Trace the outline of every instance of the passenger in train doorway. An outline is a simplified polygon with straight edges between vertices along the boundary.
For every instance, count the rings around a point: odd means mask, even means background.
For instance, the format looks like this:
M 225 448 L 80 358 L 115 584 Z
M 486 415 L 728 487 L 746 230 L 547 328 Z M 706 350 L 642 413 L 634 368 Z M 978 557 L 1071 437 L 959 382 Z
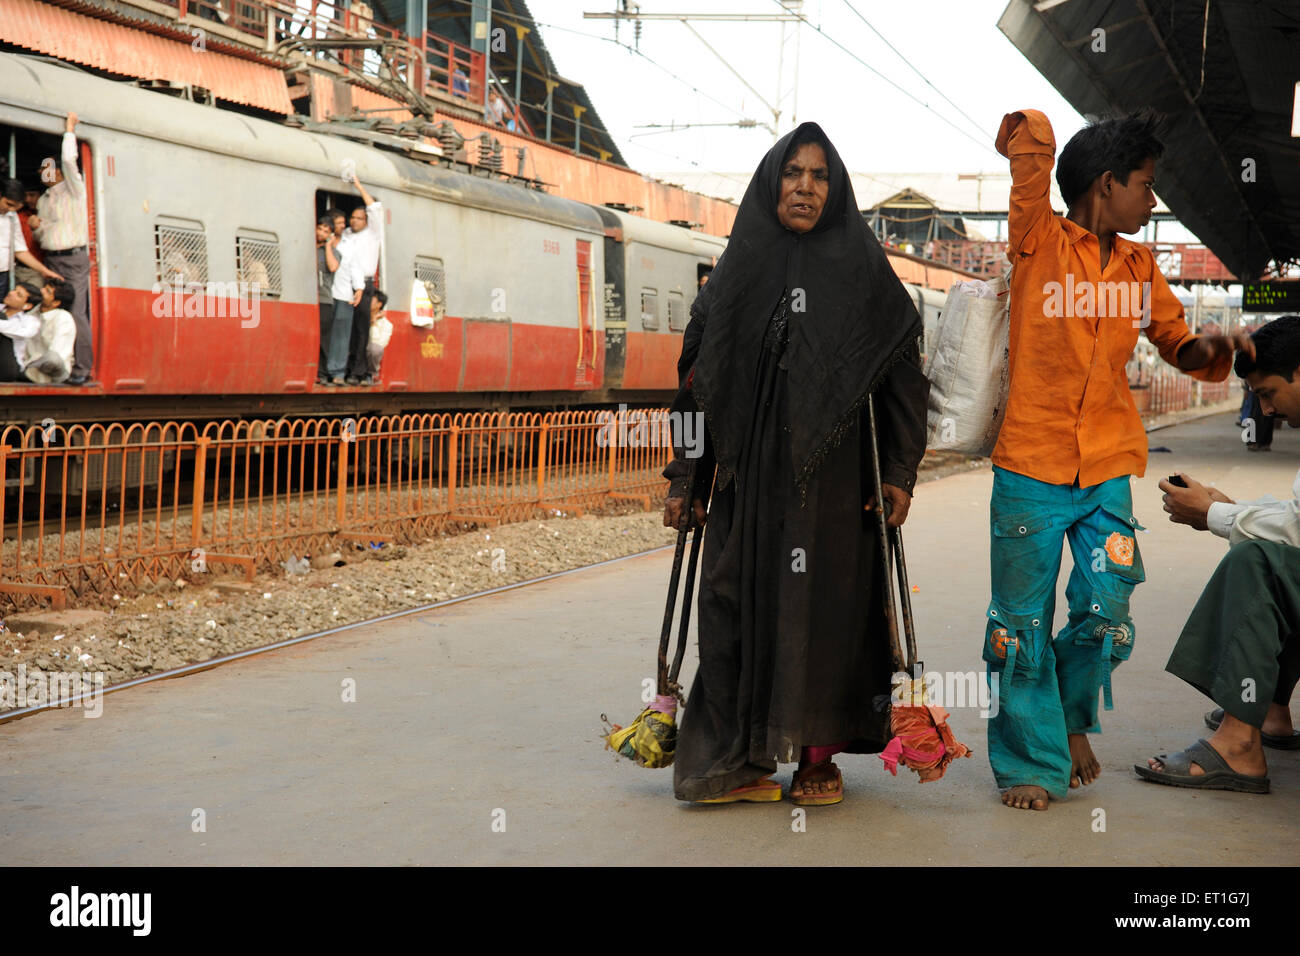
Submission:
M 86 185 L 77 167 L 76 112 L 70 112 L 66 119 L 59 160 L 49 156 L 41 163 L 41 179 L 49 187 L 38 201 L 37 214 L 30 221 L 49 268 L 73 284 L 75 300 L 71 310 L 77 329 L 74 366 L 66 383 L 74 385 L 86 384 L 93 371 L 93 348 L 89 309 L 90 287 Z
M 49 280 L 42 285 L 40 306 L 37 310 L 40 314 L 40 325 L 36 335 L 26 342 L 24 372 L 27 380 L 40 384 L 57 384 L 67 381 L 73 365 L 76 334 L 76 325 L 70 311 L 75 302 L 75 290 L 71 283 L 61 280 Z
M 361 268 L 361 248 L 352 230 L 344 230 L 329 244 L 337 261 L 331 285 L 333 308 L 324 384 L 331 386 L 343 386 L 350 366 L 350 348 L 356 312 L 362 301 L 366 288 L 366 280 Z
M 789 795 L 797 805 L 833 804 L 843 800 L 842 777 L 833 754 L 883 752 L 891 737 L 888 716 L 873 706 L 873 699 L 890 693 L 893 665 L 883 601 L 888 584 L 876 507 L 871 442 L 878 440 L 881 482 L 892 527 L 904 523 L 925 444 L 928 383 L 919 365 L 920 317 L 859 210 L 846 168 L 820 127 L 806 122 L 780 140 L 762 160 L 742 200 L 728 247 L 693 306 L 678 366 L 681 388 L 672 408 L 678 420 L 695 422 L 664 473 L 671 482 L 663 523 L 675 528 L 689 513 L 706 526 L 698 603 L 699 667 L 684 713 L 674 761 L 674 790 L 678 800 L 713 803 L 779 801 L 782 787 L 770 777 L 782 762 L 798 762 Z M 874 436 L 865 403 L 873 395 L 877 430 Z M 688 487 L 691 459 L 695 458 L 695 487 Z
M 354 175 L 353 180 L 365 204 L 354 209 L 349 219 L 350 228 L 344 235 L 343 242 L 350 242 L 354 249 L 358 269 L 364 284 L 361 298 L 356 302 L 349 345 L 346 385 L 360 385 L 369 375 L 367 355 L 371 321 L 371 306 L 379 264 L 383 219 L 382 204 L 373 199 Z
M 41 290 L 28 283 L 19 283 L 5 295 L 0 310 L 0 382 L 28 381 L 22 371 L 27 359 L 27 345 L 40 331 L 40 317 L 37 308 L 42 300 Z
M 381 290 L 375 290 L 371 302 L 371 320 L 367 350 L 368 373 L 361 383 L 368 386 L 378 384 L 383 354 L 392 336 L 393 324 L 384 316 L 384 310 L 388 300 L 387 294 Z
M 320 334 L 317 384 L 327 385 L 328 353 L 333 322 L 334 306 L 332 287 L 338 264 L 336 249 L 338 238 L 335 232 L 335 220 L 330 211 L 318 219 L 316 227 L 316 247 L 318 282 L 319 329 Z M 343 216 L 341 211 L 338 215 L 338 233 L 342 233 Z
M 26 230 L 18 212 L 24 208 L 26 192 L 21 181 L 14 179 L 7 179 L 0 186 L 0 296 L 8 293 L 12 279 L 14 284 L 25 281 L 35 285 L 43 278 L 62 278 L 44 265 L 36 255 L 26 237 Z

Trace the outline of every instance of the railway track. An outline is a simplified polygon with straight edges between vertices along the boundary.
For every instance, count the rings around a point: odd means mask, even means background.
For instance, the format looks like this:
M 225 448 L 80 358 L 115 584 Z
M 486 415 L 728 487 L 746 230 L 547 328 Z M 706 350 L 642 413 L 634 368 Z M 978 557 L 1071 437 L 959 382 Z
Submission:
M 349 623 L 243 650 L 207 660 L 145 675 L 104 687 L 99 690 L 61 698 L 57 700 L 0 713 L 0 725 L 47 711 L 67 708 L 91 697 L 118 692 L 149 683 L 187 676 L 284 648 L 400 618 L 428 612 L 468 601 L 489 597 L 585 571 L 672 549 L 670 544 L 547 574 L 378 616 Z

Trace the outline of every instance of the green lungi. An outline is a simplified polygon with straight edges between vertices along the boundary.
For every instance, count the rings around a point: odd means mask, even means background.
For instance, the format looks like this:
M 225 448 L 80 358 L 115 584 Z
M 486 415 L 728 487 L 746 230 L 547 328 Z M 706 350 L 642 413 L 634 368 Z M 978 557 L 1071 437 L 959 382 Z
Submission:
M 1190 614 L 1165 669 L 1197 688 L 1235 718 L 1257 728 L 1261 726 L 1271 701 L 1286 705 L 1300 673 L 1300 642 L 1289 638 L 1300 630 L 1300 548 L 1276 542 L 1250 540 L 1232 546 L 1213 574 Z

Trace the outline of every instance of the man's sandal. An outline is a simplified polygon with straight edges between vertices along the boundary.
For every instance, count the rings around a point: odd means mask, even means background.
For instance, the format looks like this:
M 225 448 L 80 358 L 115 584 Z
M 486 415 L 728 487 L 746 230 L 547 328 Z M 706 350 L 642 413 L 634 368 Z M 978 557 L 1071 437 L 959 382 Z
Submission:
M 1264 746 L 1280 750 L 1295 750 L 1300 749 L 1300 731 L 1293 731 L 1290 736 L 1279 736 L 1261 732 L 1262 742 Z M 1207 726 L 1214 731 L 1218 729 L 1224 717 L 1224 711 L 1221 707 L 1204 714 L 1204 720 Z
M 1134 765 L 1134 770 L 1141 777 L 1152 782 L 1191 789 L 1221 790 L 1261 794 L 1270 792 L 1270 782 L 1268 776 L 1253 776 L 1235 772 L 1217 751 L 1203 738 L 1183 751 L 1172 755 L 1161 754 L 1156 758 L 1163 764 L 1164 770 L 1156 770 L 1146 765 Z M 1191 768 L 1192 762 L 1201 767 L 1204 773 L 1192 775 Z
M 797 806 L 817 806 L 838 804 L 844 800 L 844 794 L 842 776 L 837 766 L 832 762 L 828 760 L 810 766 L 795 773 L 792 782 L 790 799 Z M 828 768 L 834 771 L 834 779 L 835 787 L 830 793 L 807 793 L 802 796 L 795 796 L 793 792 L 795 787 L 805 782 L 806 778 L 821 768 Z M 809 783 L 818 782 L 831 783 L 827 781 L 808 781 Z
M 698 800 L 693 802 L 704 804 L 725 804 L 739 802 L 779 802 L 782 798 L 782 790 L 780 784 L 766 776 L 751 784 L 735 788 L 719 797 Z

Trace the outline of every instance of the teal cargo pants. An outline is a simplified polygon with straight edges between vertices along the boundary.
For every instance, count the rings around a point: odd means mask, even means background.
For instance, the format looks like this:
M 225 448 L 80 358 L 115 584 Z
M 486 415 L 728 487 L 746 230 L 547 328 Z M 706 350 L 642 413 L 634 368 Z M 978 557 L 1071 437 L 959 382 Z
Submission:
M 1103 696 L 1106 710 L 1112 709 L 1111 671 L 1131 654 L 1135 635 L 1128 604 L 1133 588 L 1145 578 L 1134 532 L 1143 529 L 1133 516 L 1129 478 L 1122 475 L 1090 488 L 1046 483 L 996 467 L 991 505 L 991 595 L 982 654 L 990 675 L 998 673 L 997 706 L 988 728 L 989 759 L 999 787 L 1037 784 L 1059 799 L 1068 791 L 1071 765 L 1067 734 L 1100 732 L 1097 697 Z M 1068 542 L 1074 563 L 1066 589 L 1069 612 L 1067 623 L 1053 641 L 1051 637 L 1063 538 Z

